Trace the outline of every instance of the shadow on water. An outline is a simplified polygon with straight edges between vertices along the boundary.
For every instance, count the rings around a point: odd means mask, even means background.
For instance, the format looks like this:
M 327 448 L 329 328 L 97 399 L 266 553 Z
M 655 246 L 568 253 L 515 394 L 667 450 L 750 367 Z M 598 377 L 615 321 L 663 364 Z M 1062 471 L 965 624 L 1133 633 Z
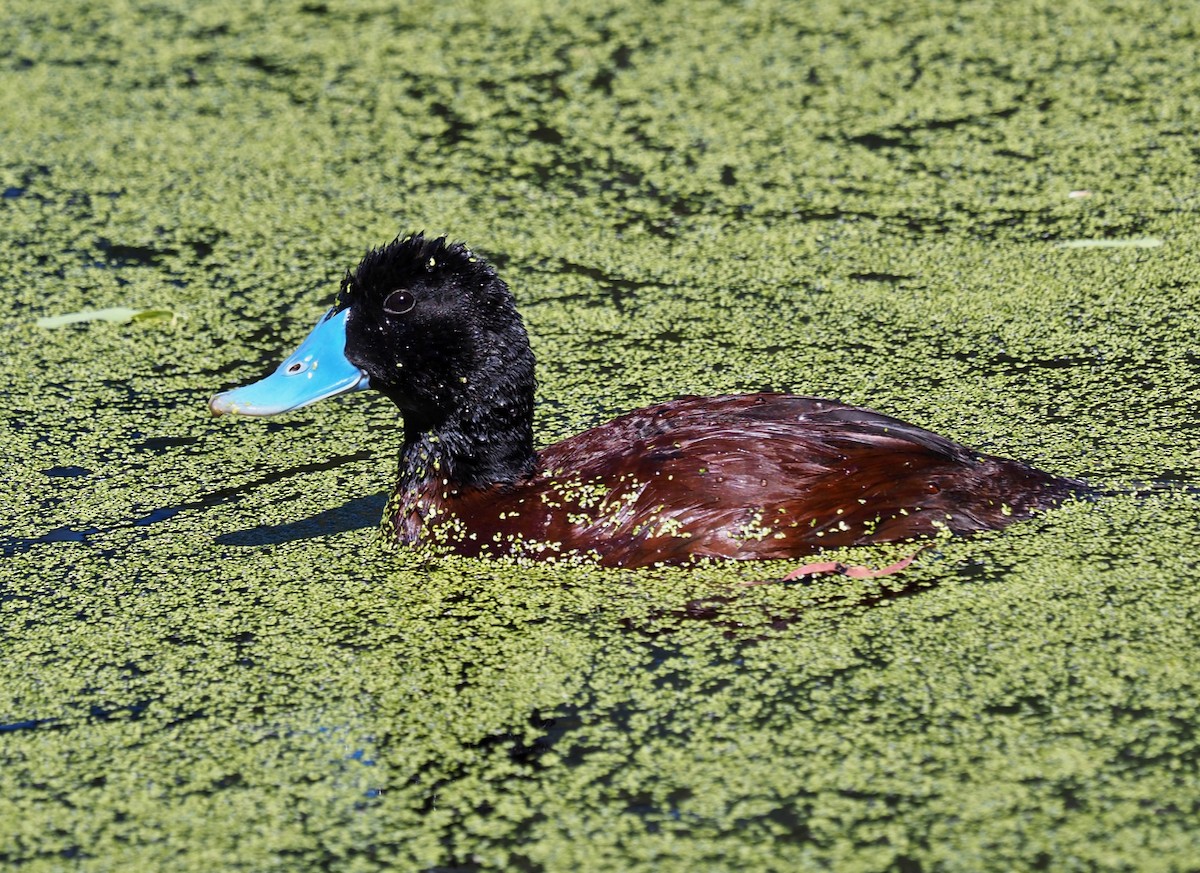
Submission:
M 216 490 L 197 499 L 155 509 L 124 524 L 138 527 L 143 527 L 166 520 L 185 511 L 206 510 L 236 500 L 265 486 L 298 476 L 331 470 L 346 464 L 369 459 L 373 456 L 370 452 L 363 450 L 349 454 L 336 456 L 325 461 L 299 465 L 280 470 L 275 470 L 257 478 L 241 484 Z
M 277 525 L 263 526 L 223 534 L 213 539 L 217 544 L 240 546 L 278 545 L 297 540 L 337 534 L 377 526 L 382 516 L 388 495 L 382 492 L 378 494 L 350 499 L 342 506 L 323 511 L 307 518 Z
M 145 527 L 171 519 L 182 512 L 207 510 L 235 500 L 264 486 L 297 476 L 329 470 L 350 463 L 370 459 L 371 453 L 364 450 L 316 463 L 299 465 L 275 471 L 241 484 L 216 490 L 196 499 L 154 509 L 140 516 L 105 527 L 88 526 L 84 527 L 61 526 L 39 536 L 29 537 L 0 535 L 0 556 L 11 557 L 28 551 L 37 545 L 64 542 L 86 543 L 92 535 L 129 527 Z M 325 511 L 298 522 L 232 533 L 216 539 L 219 543 L 233 545 L 277 544 L 307 537 L 329 535 L 376 525 L 381 517 L 387 494 L 352 499 L 341 507 Z M 92 471 L 81 467 L 54 467 L 43 471 L 46 476 L 74 478 L 89 475 Z

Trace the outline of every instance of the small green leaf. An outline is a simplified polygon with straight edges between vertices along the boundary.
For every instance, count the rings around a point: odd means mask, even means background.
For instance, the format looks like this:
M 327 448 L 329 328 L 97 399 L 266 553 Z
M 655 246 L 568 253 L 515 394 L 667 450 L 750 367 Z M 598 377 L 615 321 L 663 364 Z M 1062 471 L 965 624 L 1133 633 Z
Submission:
M 177 316 L 174 311 L 166 309 L 146 309 L 138 312 L 131 317 L 131 321 L 137 323 L 156 323 L 165 321 L 170 322 L 175 320 Z
M 148 323 L 174 319 L 176 315 L 173 311 L 164 309 L 152 309 L 140 310 L 127 307 L 113 307 L 101 309 L 81 311 L 54 316 L 40 317 L 36 322 L 39 327 L 53 329 L 73 324 L 94 321 L 107 321 L 113 323 L 148 322 Z
M 1162 246 L 1164 241 L 1158 238 L 1147 237 L 1147 238 L 1113 239 L 1080 239 L 1064 241 L 1059 243 L 1059 248 L 1152 248 Z

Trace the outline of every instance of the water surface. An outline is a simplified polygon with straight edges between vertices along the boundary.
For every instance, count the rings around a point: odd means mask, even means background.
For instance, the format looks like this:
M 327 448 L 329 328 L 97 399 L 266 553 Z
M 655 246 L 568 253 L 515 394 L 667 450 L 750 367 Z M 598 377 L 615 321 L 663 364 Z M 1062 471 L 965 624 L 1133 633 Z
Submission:
M 0 15 L 0 256 L 5 525 L 0 541 L 0 864 L 20 870 L 1187 870 L 1199 856 L 1197 412 L 1200 273 L 1197 258 L 1198 9 L 1193 4 L 885 3 L 371 3 L 48 4 L 13 0 Z M 382 398 L 361 395 L 260 422 L 209 419 L 207 396 L 263 374 L 301 337 L 366 247 L 415 229 L 452 234 L 494 259 L 517 295 L 539 357 L 539 437 L 548 442 L 641 404 L 682 394 L 782 389 L 858 402 L 1112 492 L 995 534 L 941 542 L 900 578 L 743 587 L 789 568 L 753 564 L 639 572 L 446 560 L 378 550 L 373 524 L 393 471 L 399 421 Z M 175 318 L 39 329 L 36 318 L 114 306 L 171 310 Z M 838 557 L 887 564 L 904 552 L 880 547 Z

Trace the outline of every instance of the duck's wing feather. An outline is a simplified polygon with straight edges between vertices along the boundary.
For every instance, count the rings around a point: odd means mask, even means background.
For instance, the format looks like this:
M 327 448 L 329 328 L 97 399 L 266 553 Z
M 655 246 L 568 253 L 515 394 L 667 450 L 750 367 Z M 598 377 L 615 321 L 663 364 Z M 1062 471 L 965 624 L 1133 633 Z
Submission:
M 576 541 L 594 536 L 609 543 L 601 559 L 626 566 L 681 560 L 691 555 L 749 558 L 788 557 L 829 547 L 904 539 L 945 529 L 962 532 L 999 527 L 1061 499 L 1075 485 L 1019 463 L 977 453 L 953 441 L 886 415 L 821 399 L 789 395 L 761 394 L 713 398 L 685 398 L 634 412 L 547 449 L 542 456 L 544 480 L 559 487 L 570 470 L 566 491 L 592 486 L 594 494 L 605 488 L 607 497 L 585 511 L 547 519 L 547 535 Z

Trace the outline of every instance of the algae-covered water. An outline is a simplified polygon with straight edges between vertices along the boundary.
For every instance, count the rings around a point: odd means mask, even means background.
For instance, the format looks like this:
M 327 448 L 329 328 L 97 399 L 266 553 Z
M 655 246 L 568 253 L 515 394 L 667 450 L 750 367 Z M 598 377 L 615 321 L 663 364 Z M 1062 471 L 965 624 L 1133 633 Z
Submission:
M 1200 310 L 1200 7 L 1193 3 L 715 2 L 63 2 L 8 0 L 0 13 L 0 367 L 5 523 L 0 539 L 0 866 L 17 870 L 391 870 L 778 871 L 1196 870 L 1200 856 L 1199 354 Z M 365 248 L 419 228 L 463 239 L 496 262 L 518 297 L 539 359 L 538 437 L 547 443 L 635 406 L 681 394 L 780 389 L 864 403 L 985 449 L 1092 482 L 1105 493 L 995 534 L 941 541 L 900 577 L 743 586 L 786 573 L 785 563 L 628 572 L 441 559 L 380 550 L 374 529 L 393 471 L 399 420 L 383 398 L 363 394 L 264 421 L 210 419 L 204 404 L 211 393 L 261 376 L 306 332 Z M 113 307 L 152 312 L 141 320 L 40 327 L 36 319 Z M 905 554 L 902 547 L 843 551 L 837 557 L 880 565 Z

